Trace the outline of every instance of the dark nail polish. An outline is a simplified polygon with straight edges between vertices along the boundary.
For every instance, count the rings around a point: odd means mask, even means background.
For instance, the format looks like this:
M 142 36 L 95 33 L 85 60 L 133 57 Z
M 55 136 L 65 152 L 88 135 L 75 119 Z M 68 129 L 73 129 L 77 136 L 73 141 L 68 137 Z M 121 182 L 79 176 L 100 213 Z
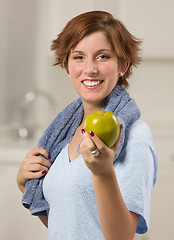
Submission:
M 42 171 L 42 174 L 45 174 L 46 172 L 46 170 Z
M 91 130 L 89 133 L 91 136 L 92 137 L 94 137 L 94 134 Z
M 50 153 L 48 156 L 48 159 L 51 159 Z
M 81 133 L 84 134 L 85 133 L 85 129 L 81 129 Z

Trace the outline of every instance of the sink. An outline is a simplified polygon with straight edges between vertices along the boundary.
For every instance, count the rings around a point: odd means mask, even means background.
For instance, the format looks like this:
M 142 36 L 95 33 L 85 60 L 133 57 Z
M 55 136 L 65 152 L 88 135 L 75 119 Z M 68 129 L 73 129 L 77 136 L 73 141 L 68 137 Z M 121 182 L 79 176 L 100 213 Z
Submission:
M 0 131 L 0 163 L 11 163 L 13 164 L 22 162 L 24 158 L 27 153 L 28 152 L 37 145 L 39 139 L 43 131 L 38 131 L 38 132 L 34 134 L 32 138 L 28 138 L 24 139 L 18 137 L 20 136 L 17 136 L 16 131 L 13 129 L 8 129 L 8 131 L 2 130 L 4 131 Z

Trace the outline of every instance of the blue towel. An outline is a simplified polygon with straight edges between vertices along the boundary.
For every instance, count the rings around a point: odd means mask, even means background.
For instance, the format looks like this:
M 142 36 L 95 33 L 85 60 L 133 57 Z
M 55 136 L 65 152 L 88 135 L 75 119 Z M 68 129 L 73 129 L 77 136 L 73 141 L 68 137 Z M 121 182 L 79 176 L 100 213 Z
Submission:
M 82 101 L 81 97 L 69 104 L 64 110 L 57 115 L 57 116 L 48 127 L 42 136 L 37 145 L 46 149 L 50 153 L 51 157 L 50 161 L 53 163 L 56 158 L 65 145 L 69 143 L 73 136 L 77 128 L 80 124 L 82 120 L 84 111 Z M 116 161 L 122 149 L 125 142 L 125 137 L 131 126 L 140 116 L 140 111 L 134 100 L 130 97 L 128 92 L 121 86 L 116 86 L 113 90 L 105 99 L 103 109 L 106 111 L 112 111 L 117 117 L 119 122 L 123 125 L 122 134 L 122 138 L 114 161 Z M 46 216 L 49 208 L 48 202 L 44 199 L 42 187 L 43 183 L 44 176 L 39 179 L 34 179 L 28 180 L 25 187 L 25 191 L 22 199 L 22 203 L 25 207 L 29 209 L 32 215 L 41 216 Z

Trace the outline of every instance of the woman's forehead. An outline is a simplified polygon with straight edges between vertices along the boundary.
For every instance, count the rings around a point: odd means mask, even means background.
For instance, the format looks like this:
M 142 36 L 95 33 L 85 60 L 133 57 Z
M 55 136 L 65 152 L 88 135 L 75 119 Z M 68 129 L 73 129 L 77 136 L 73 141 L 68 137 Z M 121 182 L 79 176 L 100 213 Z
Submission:
M 80 51 L 81 48 L 87 49 L 87 47 L 91 47 L 95 48 L 99 50 L 104 49 L 108 50 L 112 50 L 112 48 L 111 44 L 104 33 L 101 31 L 96 31 L 86 36 L 79 41 L 74 48 L 71 49 L 71 53 L 73 51 Z

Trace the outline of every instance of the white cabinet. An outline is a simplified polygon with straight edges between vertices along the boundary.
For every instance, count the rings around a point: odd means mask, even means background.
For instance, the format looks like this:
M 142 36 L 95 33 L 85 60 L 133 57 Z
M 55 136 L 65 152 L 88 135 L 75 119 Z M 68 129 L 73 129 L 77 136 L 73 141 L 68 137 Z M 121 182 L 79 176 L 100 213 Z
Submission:
M 154 140 L 156 149 L 158 153 L 159 163 L 159 170 L 158 175 L 157 182 L 154 189 L 152 197 L 151 210 L 151 218 L 150 229 L 148 234 L 136 236 L 135 240 L 172 240 L 174 237 L 173 219 L 174 213 L 174 206 L 173 208 L 174 200 L 174 142 L 174 127 L 155 127 L 154 125 L 153 132 Z
M 148 58 L 150 57 L 174 59 L 174 31 L 172 30 L 172 26 L 174 21 L 174 17 L 173 13 L 174 3 L 172 0 L 167 0 L 163 1 L 163 0 L 154 1 L 148 0 L 144 1 L 136 0 L 128 1 L 130 0 L 116 0 L 118 8 L 115 8 L 115 15 L 119 17 L 128 28 L 134 35 L 143 39 L 144 40 L 143 55 Z
M 1 210 L 0 217 L 0 238 L 4 240 L 36 240 L 40 239 L 44 240 L 48 240 L 48 235 L 46 227 L 41 223 L 38 217 L 32 216 L 30 215 L 29 211 L 24 208 L 21 203 L 22 195 L 18 189 L 16 182 L 16 177 L 19 165 L 19 162 L 13 162 L 3 161 L 0 158 L 0 206 Z M 7 151 L 11 151 L 8 148 Z
M 174 235 L 173 221 L 174 211 L 174 206 L 173 208 L 174 200 L 174 186 L 173 188 L 174 182 L 174 127 L 169 127 L 165 126 L 167 127 L 163 127 L 163 133 L 160 134 L 160 129 L 155 129 L 154 134 L 155 143 L 159 158 L 159 170 L 157 183 L 155 187 L 152 200 L 151 223 L 151 228 L 149 234 L 152 240 L 169 240 L 173 239 Z

